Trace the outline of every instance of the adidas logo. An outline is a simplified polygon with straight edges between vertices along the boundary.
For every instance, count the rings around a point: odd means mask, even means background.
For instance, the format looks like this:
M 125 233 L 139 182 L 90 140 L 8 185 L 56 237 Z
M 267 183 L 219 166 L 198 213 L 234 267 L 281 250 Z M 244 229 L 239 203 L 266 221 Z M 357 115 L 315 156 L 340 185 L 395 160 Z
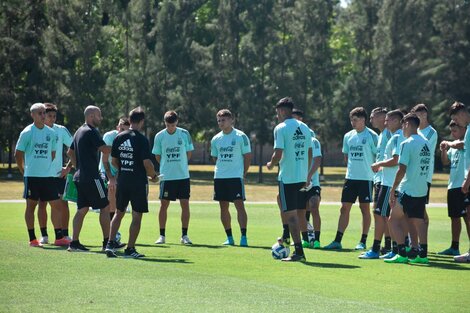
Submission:
M 295 132 L 293 138 L 293 140 L 300 140 L 305 139 L 305 137 L 301 129 L 299 128 L 301 127 L 298 127 Z
M 421 156 L 429 156 L 430 158 L 431 154 L 430 151 L 426 143 L 421 150 L 420 155 Z
M 128 139 L 122 143 L 121 144 L 118 149 L 122 151 L 128 151 L 133 152 L 133 148 L 131 144 L 130 139 Z

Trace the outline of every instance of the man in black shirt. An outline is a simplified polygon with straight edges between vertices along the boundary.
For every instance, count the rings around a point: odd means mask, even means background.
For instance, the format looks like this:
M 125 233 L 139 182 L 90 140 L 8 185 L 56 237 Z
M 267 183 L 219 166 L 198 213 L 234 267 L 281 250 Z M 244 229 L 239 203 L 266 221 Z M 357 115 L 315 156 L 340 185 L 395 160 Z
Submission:
M 109 240 L 105 250 L 108 257 L 117 257 L 115 250 L 119 244 L 114 239 L 119 228 L 129 202 L 131 202 L 132 208 L 132 220 L 129 231 L 129 236 L 128 247 L 125 251 L 125 257 L 141 258 L 145 256 L 136 251 L 135 247 L 135 243 L 141 227 L 142 214 L 148 212 L 148 175 L 154 183 L 158 177 L 151 160 L 152 156 L 150 151 L 148 139 L 143 135 L 140 132 L 144 125 L 145 114 L 140 107 L 134 109 L 130 112 L 129 119 L 131 125 L 129 129 L 118 134 L 113 142 L 111 154 L 113 166 L 118 169 L 118 174 L 116 196 L 116 206 L 117 210 L 111 222 L 111 230 L 109 236 Z
M 69 246 L 68 251 L 87 251 L 89 250 L 78 241 L 84 218 L 90 207 L 100 208 L 100 220 L 103 236 L 103 249 L 107 242 L 108 238 L 110 225 L 109 204 L 107 197 L 107 192 L 98 170 L 98 151 L 104 153 L 110 153 L 110 147 L 105 144 L 96 128 L 102 122 L 101 110 L 95 106 L 87 106 L 84 112 L 85 118 L 85 124 L 80 127 L 76 132 L 72 144 L 67 153 L 72 163 L 77 170 L 74 176 L 74 181 L 77 187 L 78 196 L 77 199 L 77 211 L 73 220 L 73 234 L 72 241 Z

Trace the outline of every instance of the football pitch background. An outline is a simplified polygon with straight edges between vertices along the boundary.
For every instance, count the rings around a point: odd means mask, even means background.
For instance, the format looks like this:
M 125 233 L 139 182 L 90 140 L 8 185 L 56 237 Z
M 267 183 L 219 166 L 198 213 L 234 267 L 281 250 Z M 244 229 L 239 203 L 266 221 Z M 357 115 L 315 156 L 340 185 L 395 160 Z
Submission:
M 428 209 L 430 217 L 429 239 L 430 265 L 385 264 L 382 260 L 358 260 L 359 252 L 352 250 L 360 238 L 361 220 L 360 211 L 356 205 L 352 208 L 350 224 L 343 238 L 343 251 L 306 250 L 307 263 L 283 263 L 272 258 L 270 249 L 282 231 L 276 204 L 247 204 L 249 248 L 224 247 L 225 234 L 220 222 L 218 205 L 214 202 L 192 203 L 189 234 L 194 246 L 184 246 L 179 243 L 181 232 L 179 204 L 171 203 L 166 234 L 167 244 L 158 246 L 153 243 L 158 238 L 157 203 L 150 204 L 150 213 L 144 215 L 141 232 L 137 242 L 137 250 L 147 256 L 142 259 L 109 259 L 100 252 L 102 238 L 97 214 L 90 211 L 85 220 L 80 241 L 92 249 L 90 253 L 71 253 L 62 248 L 46 245 L 44 249 L 29 248 L 24 218 L 24 203 L 0 203 L 0 312 L 81 312 L 85 311 L 146 312 L 368 312 L 465 312 L 470 304 L 470 264 L 456 264 L 451 257 L 435 255 L 450 245 L 450 221 L 445 207 L 432 207 Z M 326 246 L 335 236 L 339 205 L 321 205 L 322 226 L 321 243 Z M 127 213 L 121 226 L 122 240 L 126 243 L 131 216 Z M 240 237 L 234 208 L 230 208 L 236 245 Z M 464 228 L 461 235 L 461 251 L 468 249 L 468 240 Z M 373 225 L 369 233 L 368 248 L 372 243 Z M 53 238 L 53 227 L 49 224 L 49 235 Z M 72 203 L 71 216 L 76 211 Z M 41 235 L 37 226 L 36 235 Z

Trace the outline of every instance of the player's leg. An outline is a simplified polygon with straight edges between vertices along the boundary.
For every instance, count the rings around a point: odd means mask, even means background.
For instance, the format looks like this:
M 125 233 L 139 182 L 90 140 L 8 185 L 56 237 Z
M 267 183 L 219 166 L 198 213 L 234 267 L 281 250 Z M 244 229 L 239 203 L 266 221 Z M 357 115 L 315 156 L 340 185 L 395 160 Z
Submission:
M 180 205 L 182 210 L 181 214 L 182 232 L 181 243 L 186 244 L 192 244 L 192 243 L 188 236 L 188 232 L 190 217 L 190 210 L 189 199 L 180 199 Z
M 321 247 L 320 243 L 321 227 L 321 219 L 319 211 L 319 207 L 321 199 L 321 195 L 315 195 L 309 198 L 308 205 L 309 206 L 312 216 L 312 222 L 314 230 L 314 236 L 315 240 L 313 244 L 313 249 L 317 249 Z
M 47 244 L 49 243 L 48 239 L 47 224 L 47 216 L 48 218 L 47 209 L 47 201 L 41 201 L 41 199 L 38 203 L 38 210 L 37 215 L 41 233 L 41 237 L 39 241 L 42 244 Z
M 237 218 L 239 225 L 241 233 L 240 246 L 248 246 L 247 237 L 247 222 L 248 220 L 246 211 L 243 199 L 238 199 L 234 200 L 234 205 L 237 211 Z
M 141 226 L 142 217 L 143 213 L 134 211 L 133 209 L 132 214 L 132 219 L 129 230 L 129 238 L 128 249 L 132 249 L 133 247 L 135 250 L 135 243 L 138 236 L 140 232 Z
M 462 263 L 466 263 L 470 262 L 470 247 L 469 250 L 465 253 L 454 257 L 454 261 L 457 262 Z M 467 233 L 469 241 L 470 243 L 470 212 L 470 206 L 467 206 L 466 209 L 466 214 L 464 220 L 466 221 L 465 225 L 466 224 Z
M 407 232 L 407 227 L 405 227 L 406 222 L 406 218 L 403 207 L 400 201 L 401 195 L 397 199 L 395 206 L 391 208 L 389 223 L 391 227 L 392 232 L 397 242 L 397 254 L 391 258 L 384 259 L 385 262 L 390 263 L 407 263 L 408 261 L 407 254 L 405 246 L 405 229 Z
M 170 204 L 170 200 L 162 199 L 160 199 L 160 205 L 158 219 L 159 217 L 159 224 L 160 236 L 155 243 L 158 244 L 165 244 L 166 228 L 167 214 L 168 208 Z
M 229 208 L 230 203 L 227 201 L 219 201 L 220 213 L 220 219 L 225 231 L 227 237 L 226 241 L 221 244 L 226 245 L 234 245 L 234 241 L 232 232 L 231 223 L 231 217 L 230 213 Z
M 358 181 L 358 188 L 359 206 L 361 211 L 362 217 L 362 232 L 360 241 L 355 248 L 357 250 L 366 250 L 366 242 L 371 222 L 370 204 L 373 200 L 373 181 Z
M 290 234 L 289 227 L 288 223 L 287 218 L 281 207 L 281 203 L 280 196 L 278 193 L 277 198 L 277 202 L 280 214 L 281 220 L 283 227 L 283 231 L 282 238 L 284 243 L 288 245 L 290 244 Z

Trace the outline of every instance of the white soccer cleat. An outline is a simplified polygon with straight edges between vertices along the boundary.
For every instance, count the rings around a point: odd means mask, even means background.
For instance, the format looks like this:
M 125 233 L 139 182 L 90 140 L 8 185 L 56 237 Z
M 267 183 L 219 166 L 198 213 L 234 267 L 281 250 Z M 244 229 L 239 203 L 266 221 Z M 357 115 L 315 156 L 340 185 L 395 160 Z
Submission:
M 41 238 L 39 242 L 40 244 L 45 245 L 43 244 L 47 244 L 49 243 L 48 238 L 48 236 L 45 236 L 41 237 Z
M 182 235 L 180 242 L 185 245 L 192 245 L 192 242 L 187 235 L 183 236 Z
M 165 244 L 165 236 L 160 236 L 155 242 L 155 244 Z

